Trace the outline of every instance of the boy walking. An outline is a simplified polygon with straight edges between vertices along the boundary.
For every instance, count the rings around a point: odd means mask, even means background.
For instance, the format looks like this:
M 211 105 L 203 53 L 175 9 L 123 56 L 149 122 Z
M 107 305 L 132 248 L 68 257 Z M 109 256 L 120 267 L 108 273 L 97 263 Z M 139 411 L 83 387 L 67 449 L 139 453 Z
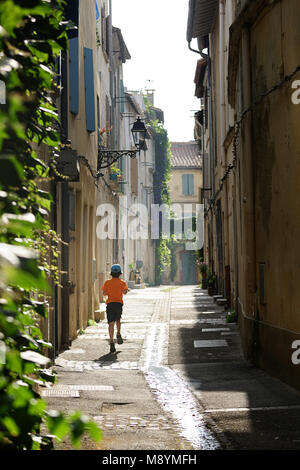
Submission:
M 117 340 L 118 344 L 122 344 L 123 340 L 121 334 L 121 319 L 123 304 L 123 294 L 127 294 L 129 289 L 126 283 L 120 279 L 120 275 L 122 274 L 120 265 L 114 264 L 111 268 L 111 273 L 112 279 L 106 281 L 102 287 L 103 292 L 107 297 L 106 304 L 106 310 L 109 334 L 110 342 L 110 352 L 113 353 L 117 351 L 114 344 L 114 328 L 115 322 L 117 327 Z

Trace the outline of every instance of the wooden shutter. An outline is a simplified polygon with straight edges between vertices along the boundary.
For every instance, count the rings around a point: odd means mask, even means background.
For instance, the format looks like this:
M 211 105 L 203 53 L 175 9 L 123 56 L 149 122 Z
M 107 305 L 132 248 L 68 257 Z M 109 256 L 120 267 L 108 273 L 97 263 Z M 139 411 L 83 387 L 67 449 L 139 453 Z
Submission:
M 124 84 L 122 78 L 120 81 L 120 95 L 121 109 L 121 113 L 124 113 L 125 111 L 125 101 Z
M 100 14 L 99 9 L 97 2 L 97 0 L 95 0 L 96 16 L 96 20 L 97 22 L 100 18 Z
M 188 195 L 188 176 L 187 174 L 183 174 L 182 177 L 182 195 Z
M 195 175 L 191 174 L 186 175 L 188 176 L 188 194 L 190 195 L 194 195 L 194 176 Z
M 208 154 L 204 154 L 203 157 L 203 196 L 206 200 L 207 199 L 210 197 L 210 180 L 209 161 Z
M 85 89 L 85 98 L 86 120 L 86 128 L 88 132 L 93 132 L 96 130 L 95 121 L 95 105 L 94 82 L 93 57 L 93 53 L 92 49 L 84 48 L 84 67 Z
M 137 195 L 138 193 L 138 175 L 137 158 L 132 158 L 134 159 L 130 159 L 131 171 L 131 192 Z
M 78 37 L 75 37 L 69 40 L 69 90 L 70 108 L 70 112 L 74 114 L 78 114 L 79 110 L 79 79 L 78 46 Z

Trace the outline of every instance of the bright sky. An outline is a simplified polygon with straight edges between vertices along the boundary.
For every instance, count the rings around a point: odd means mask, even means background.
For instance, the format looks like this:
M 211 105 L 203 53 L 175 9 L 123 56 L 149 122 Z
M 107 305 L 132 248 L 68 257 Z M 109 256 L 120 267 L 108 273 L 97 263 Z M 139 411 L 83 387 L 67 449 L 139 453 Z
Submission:
M 128 90 L 143 90 L 147 88 L 155 90 L 154 99 L 154 105 L 162 109 L 165 117 L 165 125 L 170 141 L 186 141 L 193 140 L 194 112 L 199 110 L 199 101 L 194 95 L 195 89 L 194 78 L 197 61 L 199 56 L 189 50 L 186 35 L 188 11 L 188 0 L 112 0 L 113 10 L 112 17 L 114 26 L 120 28 L 131 57 L 124 65 L 124 84 Z

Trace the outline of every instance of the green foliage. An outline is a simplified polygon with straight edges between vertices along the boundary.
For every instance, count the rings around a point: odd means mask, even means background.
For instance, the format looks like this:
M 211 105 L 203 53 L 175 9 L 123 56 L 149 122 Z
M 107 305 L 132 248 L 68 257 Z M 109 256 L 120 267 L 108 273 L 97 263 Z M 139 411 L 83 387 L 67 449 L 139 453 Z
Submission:
M 153 176 L 154 200 L 154 204 L 166 204 L 166 206 L 170 206 L 171 202 L 169 188 L 169 183 L 171 176 L 171 155 L 170 144 L 167 132 L 162 123 L 159 122 L 156 118 L 155 113 L 146 95 L 144 98 L 146 107 L 148 124 L 155 143 L 155 172 Z M 158 285 L 161 281 L 161 277 L 164 270 L 171 265 L 171 259 L 172 257 L 170 245 L 170 238 L 167 238 L 165 234 L 160 233 L 160 237 L 156 244 L 156 260 L 155 278 Z
M 171 175 L 171 149 L 167 131 L 157 119 L 154 111 L 150 103 L 148 98 L 144 95 L 145 106 L 146 104 L 147 120 L 148 126 L 155 143 L 155 172 L 153 177 L 154 195 L 154 203 L 159 204 L 165 204 L 170 205 L 169 183 Z
M 56 88 L 55 75 L 57 56 L 61 49 L 68 49 L 68 40 L 66 30 L 68 26 L 63 17 L 62 0 L 2 0 L 0 6 L 0 78 L 6 86 L 6 105 L 0 105 L 0 449 L 36 450 L 52 447 L 52 436 L 59 438 L 69 434 L 74 445 L 78 446 L 81 434 L 86 431 L 97 441 L 101 437 L 96 425 L 78 412 L 70 416 L 46 409 L 46 405 L 37 392 L 37 387 L 55 381 L 55 375 L 46 368 L 50 361 L 44 354 L 52 346 L 43 340 L 40 328 L 40 321 L 47 316 L 47 301 L 44 293 L 49 294 L 49 276 L 58 282 L 57 253 L 58 239 L 47 221 L 52 203 L 51 195 L 41 189 L 41 183 L 49 177 L 49 166 L 39 159 L 36 150 L 40 145 L 47 146 L 51 159 L 61 150 L 58 114 L 53 102 L 53 94 Z M 42 434 L 42 423 L 48 424 L 49 433 Z
M 170 274 L 170 278 L 172 282 L 174 281 L 177 273 L 178 267 L 177 263 L 176 250 L 176 244 L 175 244 L 171 242 L 170 244 L 171 256 Z
M 233 310 L 231 310 L 227 312 L 226 318 L 226 322 L 228 323 L 232 323 L 237 322 L 237 315 L 235 311 Z
M 207 282 L 210 287 L 215 287 L 216 282 L 216 278 L 217 279 L 215 274 L 210 272 L 208 272 L 207 278 Z
M 166 237 L 162 236 L 161 237 L 156 245 L 156 261 L 157 259 L 155 270 L 155 275 L 156 281 L 158 284 L 161 282 L 161 278 L 165 268 L 169 267 L 171 262 L 171 251 L 168 245 L 168 240 Z

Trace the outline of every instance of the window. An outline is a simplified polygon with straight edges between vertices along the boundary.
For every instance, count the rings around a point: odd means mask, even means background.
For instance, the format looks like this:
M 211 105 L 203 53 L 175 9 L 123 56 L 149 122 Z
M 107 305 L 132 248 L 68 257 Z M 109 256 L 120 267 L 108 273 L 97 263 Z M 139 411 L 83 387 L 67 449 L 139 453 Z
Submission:
M 74 37 L 69 40 L 69 90 L 70 108 L 70 112 L 74 114 L 78 114 L 79 108 L 79 66 L 78 59 L 79 61 L 78 54 L 78 37 Z
M 87 274 L 86 270 L 87 264 L 87 254 L 88 248 L 87 244 L 88 234 L 88 207 L 85 203 L 84 206 L 83 211 L 82 230 L 82 234 L 83 232 L 81 251 L 82 249 L 81 256 L 81 265 L 82 279 L 81 277 L 82 285 L 82 292 L 85 292 L 86 286 L 86 280 Z
M 182 177 L 182 195 L 194 195 L 194 175 L 192 174 L 183 174 Z
M 125 111 L 125 94 L 124 83 L 122 79 L 120 81 L 120 95 L 121 109 L 121 113 L 124 113 Z
M 102 43 L 103 50 L 105 50 L 106 40 L 106 24 L 105 7 L 102 7 L 101 12 L 101 45 Z
M 93 57 L 93 50 L 85 47 L 84 50 L 84 69 L 85 91 L 85 99 L 86 121 L 86 128 L 88 132 L 93 132 L 96 130 L 95 113 L 95 107 L 94 84 L 94 80 Z

